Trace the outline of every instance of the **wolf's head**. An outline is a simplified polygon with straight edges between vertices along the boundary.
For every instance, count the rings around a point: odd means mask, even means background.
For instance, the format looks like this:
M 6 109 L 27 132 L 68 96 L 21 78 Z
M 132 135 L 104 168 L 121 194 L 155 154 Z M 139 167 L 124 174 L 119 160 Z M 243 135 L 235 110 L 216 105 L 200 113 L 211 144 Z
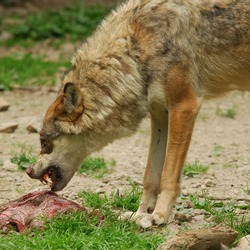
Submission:
M 65 187 L 76 171 L 81 161 L 85 157 L 84 146 L 82 143 L 82 136 L 80 132 L 76 133 L 72 127 L 79 131 L 82 120 L 81 118 L 84 111 L 83 96 L 79 87 L 72 83 L 65 83 L 63 90 L 59 96 L 49 108 L 44 118 L 43 125 L 40 133 L 41 151 L 37 161 L 26 170 L 27 174 L 32 178 L 39 179 L 45 183 L 50 182 L 52 192 L 53 191 L 57 191 L 62 189 Z

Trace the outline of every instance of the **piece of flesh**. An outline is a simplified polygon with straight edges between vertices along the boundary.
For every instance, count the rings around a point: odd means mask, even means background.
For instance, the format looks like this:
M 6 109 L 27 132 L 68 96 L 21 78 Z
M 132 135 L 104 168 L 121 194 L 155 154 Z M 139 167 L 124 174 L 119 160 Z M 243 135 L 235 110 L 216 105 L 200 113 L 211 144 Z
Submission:
M 20 198 L 0 206 L 0 230 L 9 231 L 13 226 L 16 231 L 24 232 L 23 231 L 30 227 L 35 228 L 39 228 L 44 226 L 44 220 L 40 219 L 43 217 L 51 218 L 60 213 L 64 214 L 70 212 L 74 212 L 78 211 L 86 213 L 89 216 L 95 216 L 103 220 L 103 215 L 98 212 L 93 212 L 89 211 L 84 207 L 74 202 L 61 197 L 51 191 L 36 191 L 25 195 Z

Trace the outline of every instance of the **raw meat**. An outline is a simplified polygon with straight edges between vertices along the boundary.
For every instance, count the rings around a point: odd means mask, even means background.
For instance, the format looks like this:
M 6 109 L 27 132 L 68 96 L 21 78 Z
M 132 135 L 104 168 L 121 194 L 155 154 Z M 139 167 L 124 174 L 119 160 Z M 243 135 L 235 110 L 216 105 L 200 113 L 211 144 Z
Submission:
M 44 191 L 42 192 L 36 191 L 25 195 L 18 199 L 10 202 L 1 206 L 0 207 L 0 229 L 6 231 L 11 227 L 14 227 L 18 231 L 22 232 L 29 227 L 38 228 L 44 226 L 44 220 L 40 219 L 43 217 L 51 218 L 58 213 L 66 213 L 71 212 L 82 211 L 88 213 L 87 209 L 74 202 L 61 197 L 51 191 Z M 89 215 L 95 215 L 101 218 L 100 214 L 96 211 Z

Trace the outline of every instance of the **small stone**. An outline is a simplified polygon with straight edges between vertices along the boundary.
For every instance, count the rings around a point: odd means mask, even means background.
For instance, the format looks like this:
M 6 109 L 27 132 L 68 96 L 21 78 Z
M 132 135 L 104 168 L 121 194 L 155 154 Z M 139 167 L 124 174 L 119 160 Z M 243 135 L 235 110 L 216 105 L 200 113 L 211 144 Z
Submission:
M 193 216 L 194 214 L 194 216 L 205 215 L 209 213 L 205 211 L 207 210 L 201 209 L 195 209 L 194 212 Z
M 193 220 L 196 221 L 202 221 L 203 224 L 204 222 L 203 221 L 205 217 L 205 215 L 204 214 L 201 214 L 193 216 Z
M 1 98 L 0 99 L 0 112 L 5 111 L 7 111 L 9 107 L 10 106 L 8 102 Z
M 31 133 L 38 133 L 37 127 L 36 129 L 33 125 L 28 125 L 26 128 L 27 131 Z
M 174 217 L 174 219 L 180 222 L 190 222 L 192 220 L 192 216 L 187 214 L 181 213 L 179 213 L 177 212 Z
M 105 176 L 102 181 L 105 185 L 106 184 L 110 182 L 110 178 L 108 177 L 105 178 Z
M 222 242 L 227 247 L 233 243 L 237 237 L 238 233 L 230 228 L 226 227 L 217 226 L 215 227 L 195 229 L 182 233 L 178 234 L 172 238 L 161 244 L 157 249 L 158 250 L 190 249 L 194 250 L 209 249 L 221 249 Z
M 35 118 L 33 119 L 29 122 L 27 127 L 26 128 L 27 131 L 31 133 L 38 133 L 40 131 L 41 127 L 41 125 L 42 121 L 38 118 Z
M 193 207 L 193 202 L 188 200 L 184 200 L 182 204 L 183 204 L 183 208 L 184 208 L 188 209 Z
M 0 127 L 0 133 L 14 133 L 18 126 L 18 124 L 14 123 L 4 123 L 6 124 L 1 124 Z
M 100 188 L 96 190 L 96 193 L 101 194 L 105 194 L 105 190 L 104 190 Z
M 205 184 L 206 187 L 211 187 L 215 186 L 215 183 L 211 180 L 206 180 L 204 184 Z
M 193 184 L 192 187 L 195 188 L 200 188 L 202 186 L 199 182 L 198 184 Z
M 250 250 L 250 235 L 246 235 L 248 236 L 243 237 L 237 242 L 236 247 L 243 250 L 243 249 L 246 250 Z

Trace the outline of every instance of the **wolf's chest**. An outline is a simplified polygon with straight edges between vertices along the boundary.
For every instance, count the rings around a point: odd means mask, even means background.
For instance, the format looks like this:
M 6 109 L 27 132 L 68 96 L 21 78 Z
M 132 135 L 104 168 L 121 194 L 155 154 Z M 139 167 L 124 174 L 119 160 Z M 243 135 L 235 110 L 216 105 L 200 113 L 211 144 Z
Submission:
M 159 82 L 155 82 L 151 84 L 150 84 L 148 88 L 148 94 L 147 98 L 148 104 L 149 109 L 151 109 L 153 105 L 158 104 L 156 105 L 160 105 L 166 108 L 167 108 L 166 94 L 165 91 L 166 91 L 163 84 Z

